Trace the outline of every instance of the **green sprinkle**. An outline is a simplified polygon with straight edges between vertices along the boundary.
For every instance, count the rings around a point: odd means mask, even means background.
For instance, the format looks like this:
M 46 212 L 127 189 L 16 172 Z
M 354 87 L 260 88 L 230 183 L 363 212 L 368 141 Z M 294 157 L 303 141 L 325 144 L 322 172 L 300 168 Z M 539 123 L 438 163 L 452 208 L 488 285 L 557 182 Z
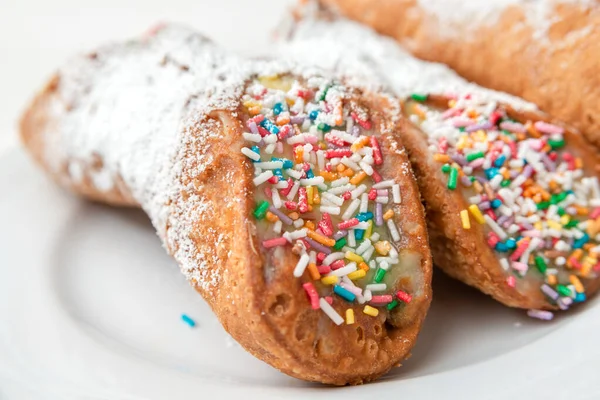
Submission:
M 457 183 L 458 174 L 458 170 L 454 167 L 452 167 L 450 171 L 450 173 L 447 187 L 452 190 L 456 189 Z
M 254 216 L 258 219 L 263 219 L 266 214 L 269 205 L 268 201 L 263 200 L 257 207 L 254 212 Z
M 330 90 L 330 85 L 327 85 L 323 91 L 323 92 L 320 97 L 319 100 L 320 101 L 324 101 L 328 92 L 329 88 Z
M 464 127 L 460 127 L 459 130 L 461 132 L 465 132 L 466 129 Z
M 423 102 L 427 101 L 428 97 L 428 95 L 426 94 L 415 94 L 417 93 L 411 95 L 411 97 L 412 99 L 418 102 Z
M 564 208 L 563 207 L 559 207 L 557 212 L 560 217 L 561 215 L 561 217 L 566 214 L 566 212 Z
M 449 164 L 444 164 L 441 168 L 444 173 L 448 173 L 449 172 L 451 168 Z
M 501 186 L 503 187 L 507 187 L 511 184 L 511 180 L 504 180 L 501 182 Z
M 544 210 L 548 208 L 549 208 L 550 204 L 551 203 L 547 201 L 543 201 L 543 202 L 538 203 L 536 207 L 537 207 L 538 210 Z
M 375 275 L 374 280 L 377 283 L 381 283 L 383 280 L 385 276 L 386 272 L 384 269 L 378 269 Z
M 545 273 L 547 269 L 547 265 L 544 259 L 540 256 L 536 256 L 535 259 L 535 263 L 538 269 L 541 273 Z
M 556 149 L 564 147 L 565 143 L 564 139 L 559 139 L 561 140 L 548 140 L 548 143 L 553 150 Z
M 565 228 L 574 228 L 578 226 L 579 222 L 580 221 L 574 220 L 570 220 L 565 226 L 564 224 Z
M 557 204 L 563 201 L 568 195 L 568 193 L 566 192 L 561 192 L 563 193 L 551 195 L 551 198 L 550 203 L 553 204 Z
M 557 290 L 560 295 L 564 297 L 568 297 L 571 296 L 571 290 L 567 287 L 563 285 L 559 284 L 557 286 Z
M 335 245 L 333 246 L 335 250 L 339 250 L 345 246 L 347 242 L 346 238 L 344 237 L 336 241 Z
M 482 151 L 478 151 L 480 152 L 471 153 L 466 156 L 467 161 L 471 162 L 477 159 L 482 158 L 484 157 L 484 153 Z
M 320 131 L 325 132 L 329 132 L 331 130 L 331 126 L 325 123 L 319 123 L 317 127 Z
M 391 311 L 392 310 L 396 307 L 397 307 L 399 303 L 398 300 L 394 299 L 392 302 L 386 305 L 386 308 Z

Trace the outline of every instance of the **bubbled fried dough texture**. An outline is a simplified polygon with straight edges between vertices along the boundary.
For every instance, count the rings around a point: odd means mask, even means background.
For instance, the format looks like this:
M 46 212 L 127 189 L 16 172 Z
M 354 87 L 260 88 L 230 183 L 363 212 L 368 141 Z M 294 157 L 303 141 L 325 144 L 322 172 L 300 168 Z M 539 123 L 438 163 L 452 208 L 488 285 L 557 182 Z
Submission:
M 228 332 L 253 355 L 288 374 L 302 379 L 338 385 L 363 383 L 375 379 L 406 358 L 414 344 L 431 300 L 431 263 L 423 212 L 413 174 L 400 140 L 398 115 L 387 111 L 398 107 L 393 100 L 375 93 L 353 89 L 353 95 L 371 111 L 374 125 L 381 132 L 380 139 L 385 162 L 381 172 L 385 179 L 393 179 L 401 185 L 403 200 L 397 210 L 396 224 L 403 233 L 402 251 L 420 254 L 419 264 L 394 289 L 414 292 L 412 302 L 389 313 L 383 311 L 375 318 L 363 314 L 361 307 L 355 306 L 356 324 L 336 326 L 321 312 L 312 310 L 299 281 L 291 275 L 298 258 L 292 254 L 272 259 L 262 249 L 251 214 L 254 206 L 251 162 L 241 153 L 244 116 L 239 101 L 245 83 L 254 74 L 254 70 L 207 73 L 197 68 L 215 68 L 214 57 L 198 61 L 190 58 L 189 47 L 196 53 L 217 51 L 191 31 L 169 26 L 146 41 L 103 49 L 82 61 L 85 71 L 60 72 L 35 99 L 22 118 L 21 133 L 24 144 L 39 164 L 60 184 L 91 199 L 117 205 L 141 206 L 149 215 L 168 252 L 174 257 L 196 290 L 203 296 Z M 111 126 L 119 112 L 106 104 L 119 103 L 123 91 L 134 89 L 119 86 L 113 91 L 101 89 L 128 74 L 127 58 L 133 64 L 146 57 L 150 64 L 143 66 L 142 78 L 159 87 L 166 78 L 169 88 L 185 90 L 168 104 L 148 101 L 148 108 L 135 104 L 126 110 L 132 121 Z M 149 111 L 161 112 L 166 119 L 177 117 L 177 122 L 157 130 L 120 132 L 109 128 L 135 126 L 136 117 L 150 117 Z M 189 90 L 195 83 L 186 77 L 196 73 L 211 81 L 230 80 L 232 88 L 224 94 L 221 88 Z M 174 148 L 152 145 L 163 136 L 175 136 Z M 261 63 L 259 69 L 287 71 L 288 66 Z M 107 125 L 101 142 L 94 130 L 104 117 Z M 137 164 L 148 160 L 153 173 L 134 171 Z M 109 173 L 112 184 L 108 186 L 98 178 L 98 173 Z M 337 299 L 333 306 L 341 315 L 348 306 Z M 79 90 L 67 91 L 74 81 L 85 82 Z M 133 141 L 120 137 L 124 133 L 140 135 Z M 221 58 L 220 63 L 239 63 L 238 59 Z M 150 86 L 141 88 L 147 96 L 154 96 Z M 163 152 L 172 154 L 172 158 L 160 158 Z M 153 158 L 166 165 L 152 165 Z
M 379 32 L 394 38 L 417 56 L 426 60 L 445 63 L 466 78 L 484 86 L 516 95 L 536 104 L 547 113 L 580 129 L 593 144 L 600 145 L 600 71 L 598 67 L 598 56 L 600 52 L 600 3 L 593 1 L 554 0 L 536 2 L 516 1 L 512 2 L 468 0 L 464 1 L 372 0 L 320 0 L 351 18 L 371 26 Z

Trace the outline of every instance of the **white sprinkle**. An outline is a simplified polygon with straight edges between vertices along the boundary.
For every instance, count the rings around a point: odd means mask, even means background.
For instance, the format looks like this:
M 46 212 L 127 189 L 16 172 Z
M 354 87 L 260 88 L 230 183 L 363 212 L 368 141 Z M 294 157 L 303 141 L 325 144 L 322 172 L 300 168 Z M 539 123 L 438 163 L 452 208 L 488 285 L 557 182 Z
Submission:
M 555 264 L 558 266 L 562 266 L 566 264 L 566 258 L 561 256 L 555 259 Z
M 317 163 L 320 171 L 325 169 L 325 160 L 324 153 L 322 150 L 318 150 L 316 153 L 317 159 Z
M 355 234 L 354 230 L 349 230 L 348 233 L 347 238 L 347 242 L 350 247 L 356 247 L 356 243 Z
M 366 285 L 365 290 L 370 290 L 368 291 L 375 292 L 384 291 L 387 289 L 387 285 L 384 283 L 380 283 L 378 284 L 370 284 Z
M 342 217 L 343 220 L 347 220 L 351 218 L 354 213 L 358 208 L 361 203 L 361 201 L 357 199 L 354 199 L 348 206 Z
M 383 204 L 387 204 L 389 200 L 389 197 L 387 196 L 378 196 L 377 198 L 376 196 L 375 202 Z
M 278 209 L 283 206 L 279 193 L 277 189 L 272 189 L 272 202 L 274 207 Z
M 368 211 L 368 195 L 367 193 L 363 193 L 361 196 L 360 201 L 360 206 L 359 211 L 360 213 L 364 213 Z
M 398 259 L 399 254 L 395 247 L 392 247 L 389 252 L 390 259 L 391 258 L 396 260 L 392 263 L 396 263 Z
M 243 133 L 243 138 L 248 141 L 257 143 L 261 141 L 261 137 L 260 134 L 255 134 L 247 132 Z
M 316 186 L 320 185 L 324 183 L 324 177 L 320 176 L 317 176 L 312 178 L 306 179 L 300 179 L 300 183 L 304 186 L 311 186 L 316 185 Z
M 317 259 L 317 255 L 316 251 L 310 251 L 309 255 L 311 264 L 312 263 L 315 263 L 316 265 Z
M 397 242 L 400 241 L 400 235 L 396 226 L 392 218 L 387 220 L 387 225 L 393 240 L 393 241 Z
M 392 180 L 386 180 L 375 184 L 372 187 L 375 189 L 382 189 L 391 187 L 396 183 Z
M 370 239 L 372 242 L 376 242 L 378 241 L 380 237 L 379 233 L 375 232 L 374 234 L 373 232 L 370 238 Z
M 342 186 L 334 187 L 328 190 L 328 192 L 335 195 L 339 195 L 344 193 L 350 191 L 354 190 L 356 188 L 355 186 L 351 184 L 347 184 Z
M 360 186 L 355 189 L 351 191 L 351 198 L 354 199 L 358 198 L 359 196 L 367 190 L 367 186 L 363 184 L 360 185 Z
M 268 135 L 263 138 L 264 142 L 268 144 L 273 144 L 277 143 L 278 138 L 277 135 L 276 135 L 270 134 L 272 135 Z
M 299 189 L 300 185 L 298 182 L 295 182 L 292 188 L 288 194 L 287 197 L 288 200 L 293 201 Z
M 389 269 L 389 265 L 386 261 L 382 261 L 379 265 L 380 268 L 386 271 Z
M 282 222 L 279 220 L 277 220 L 274 225 L 273 227 L 273 231 L 276 233 L 281 233 L 282 226 Z
M 291 243 L 293 241 L 307 236 L 307 230 L 306 228 L 298 230 L 289 232 L 285 232 L 282 236 L 286 238 L 287 241 Z
M 282 168 L 283 166 L 283 162 L 281 161 L 268 161 L 264 162 L 258 162 L 254 164 L 255 166 L 260 168 L 269 170 Z
M 365 239 L 356 249 L 356 254 L 360 255 L 364 253 L 371 245 L 371 241 L 369 239 Z
M 280 180 L 278 183 L 273 186 L 274 187 L 277 189 L 283 189 L 287 188 L 288 184 L 285 180 Z
M 401 202 L 401 198 L 400 187 L 397 183 L 392 186 L 392 190 L 393 200 L 395 204 L 400 204 Z
M 285 171 L 287 175 L 297 180 L 302 178 L 303 174 L 301 171 L 297 171 L 292 169 L 286 169 Z
M 369 225 L 369 223 L 367 222 L 359 222 L 358 224 L 350 228 L 352 230 L 364 230 L 368 229 Z
M 300 258 L 295 268 L 293 273 L 294 277 L 301 277 L 305 270 L 310 260 L 309 254 L 303 253 Z
M 256 161 L 260 160 L 260 155 L 250 149 L 246 147 L 241 148 L 241 152 L 249 158 L 254 161 Z
M 339 215 L 341 211 L 340 207 L 329 206 L 325 206 L 321 205 L 320 208 L 319 207 L 321 213 L 327 213 L 333 215 Z
M 345 253 L 341 252 L 334 252 L 325 257 L 325 258 L 322 263 L 323 265 L 328 266 L 335 261 L 342 259 L 345 257 Z
M 367 175 L 371 176 L 373 173 L 373 168 L 368 164 L 364 162 L 360 162 L 359 165 Z
M 276 147 L 276 144 L 270 144 L 265 147 L 265 151 L 267 154 L 271 154 L 275 151 Z
M 319 304 L 322 311 L 337 325 L 341 325 L 344 321 L 344 320 L 333 308 L 324 298 L 320 298 L 319 300 Z
M 293 226 L 297 228 L 299 228 L 303 226 L 304 224 L 304 220 L 300 218 L 298 219 L 293 222 Z
M 373 246 L 371 246 L 361 255 L 362 257 L 365 261 L 369 261 L 375 249 Z
M 349 167 L 355 171 L 358 171 L 360 168 L 358 164 L 350 159 L 346 157 L 344 157 L 341 159 L 341 163 Z
M 340 277 L 347 275 L 357 270 L 357 266 L 355 262 L 350 262 L 352 263 L 349 263 L 345 266 L 336 270 L 332 271 L 329 275 L 332 275 Z
M 506 233 L 489 215 L 485 214 L 484 213 L 484 218 L 486 222 L 495 233 L 499 236 L 501 240 L 506 240 L 508 237 Z
M 372 300 L 372 292 L 369 290 L 365 290 L 363 296 L 366 302 L 368 302 Z
M 265 182 L 273 176 L 273 172 L 269 170 L 269 171 L 262 172 L 262 173 L 253 179 L 253 182 L 255 186 L 258 186 Z
M 321 196 L 323 198 L 321 199 L 326 199 L 332 203 L 337 206 L 341 206 L 344 202 L 344 199 L 327 192 L 323 192 Z
M 331 182 L 331 187 L 333 187 L 333 188 L 348 184 L 349 182 L 349 178 L 347 177 L 344 177 L 340 178 Z
M 509 261 L 505 258 L 500 258 L 499 262 L 500 262 L 501 267 L 506 271 L 509 271 L 510 267 Z

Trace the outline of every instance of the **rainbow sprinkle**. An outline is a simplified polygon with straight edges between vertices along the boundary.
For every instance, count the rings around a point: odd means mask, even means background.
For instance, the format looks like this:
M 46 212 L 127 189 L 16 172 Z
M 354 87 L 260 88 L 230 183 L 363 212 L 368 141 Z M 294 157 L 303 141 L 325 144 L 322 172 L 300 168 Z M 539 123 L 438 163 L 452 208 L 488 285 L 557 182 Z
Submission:
M 247 123 L 248 132 L 243 133 L 246 145 L 240 151 L 253 165 L 256 204 L 253 215 L 263 233 L 262 247 L 266 250 L 282 248 L 299 256 L 292 275 L 300 280 L 313 309 L 321 309 L 336 325 L 355 323 L 355 313 L 347 304 L 366 304 L 364 312 L 373 317 L 379 314 L 378 307 L 389 311 L 399 304 L 392 294 L 373 296 L 369 286 L 378 291 L 386 291 L 386 273 L 399 262 L 398 243 L 403 236 L 393 217 L 398 213 L 402 199 L 401 186 L 392 180 L 383 180 L 378 171 L 384 160 L 377 137 L 372 135 L 372 122 L 366 110 L 351 99 L 343 86 L 333 82 L 301 83 L 286 76 L 274 77 L 259 77 L 249 85 L 243 98 L 244 109 L 248 116 Z M 331 305 L 335 302 L 346 309 L 344 319 Z M 412 297 L 403 291 L 405 304 Z
M 434 160 L 440 163 L 442 172 L 447 175 L 447 187 L 451 190 L 462 190 L 469 202 L 467 209 L 461 211 L 459 217 L 464 229 L 471 229 L 470 216 L 476 223 L 485 225 L 488 244 L 494 249 L 501 265 L 507 275 L 506 284 L 516 289 L 525 276 L 540 279 L 540 289 L 552 303 L 564 310 L 571 305 L 585 300 L 585 289 L 579 278 L 594 278 L 600 269 L 600 187 L 596 176 L 586 176 L 582 160 L 565 148 L 566 144 L 563 127 L 540 121 L 522 123 L 511 118 L 503 108 L 494 103 L 479 102 L 471 95 L 454 97 L 448 103 L 448 108 L 443 110 L 425 102 L 427 98 L 418 94 L 406 105 L 412 122 L 419 125 L 427 133 Z M 552 319 L 551 312 L 530 309 L 529 316 L 546 320 Z

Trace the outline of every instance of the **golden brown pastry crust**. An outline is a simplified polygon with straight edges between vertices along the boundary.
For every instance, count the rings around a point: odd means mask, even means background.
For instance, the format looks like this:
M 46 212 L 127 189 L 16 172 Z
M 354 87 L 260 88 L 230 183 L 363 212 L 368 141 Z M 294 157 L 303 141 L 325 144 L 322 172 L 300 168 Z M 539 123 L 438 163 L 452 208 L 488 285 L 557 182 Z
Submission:
M 464 77 L 484 86 L 516 95 L 534 103 L 550 115 L 568 123 L 581 130 L 592 143 L 600 145 L 600 72 L 596 55 L 600 54 L 600 7 L 597 2 L 582 6 L 576 2 L 549 2 L 550 15 L 544 17 L 549 25 L 548 32 L 537 38 L 535 28 L 528 22 L 528 13 L 522 5 L 511 5 L 502 10 L 493 20 L 479 26 L 466 19 L 464 31 L 457 27 L 452 35 L 445 34 L 441 31 L 451 29 L 449 21 L 440 21 L 438 17 L 419 5 L 417 0 L 319 0 L 325 4 L 331 6 L 353 19 L 369 25 L 379 32 L 394 38 L 419 58 L 447 64 Z M 460 4 L 456 4 L 456 14 L 460 13 Z
M 403 141 L 407 149 L 425 205 L 430 238 L 430 244 L 435 264 L 449 275 L 482 291 L 507 306 L 528 309 L 557 309 L 556 304 L 550 302 L 540 289 L 541 280 L 529 279 L 520 281 L 517 290 L 506 284 L 506 274 L 502 268 L 493 249 L 488 245 L 483 225 L 471 224 L 471 229 L 464 230 L 460 217 L 460 211 L 466 209 L 469 204 L 460 191 L 449 191 L 445 183 L 447 179 L 441 171 L 441 164 L 432 160 L 425 134 L 409 122 L 404 120 Z M 567 130 L 564 135 L 568 144 L 584 161 L 586 172 L 598 175 L 600 171 L 600 156 L 577 131 Z M 542 120 L 541 121 L 556 123 L 540 113 L 519 111 L 505 105 L 508 115 L 521 122 Z M 586 294 L 591 295 L 600 287 L 600 277 L 590 280 L 585 280 Z M 448 100 L 442 96 L 430 96 L 428 102 L 438 107 L 444 107 Z
M 423 211 L 413 173 L 400 140 L 402 125 L 387 109 L 397 109 L 397 105 L 390 105 L 391 98 L 352 88 L 356 100 L 371 110 L 375 128 L 382 133 L 379 137 L 385 161 L 380 173 L 386 179 L 392 179 L 401 184 L 403 200 L 395 221 L 404 234 L 403 249 L 421 254 L 419 269 L 412 280 L 399 280 L 394 289 L 414 289 L 415 295 L 410 303 L 373 318 L 362 313 L 362 306 L 354 305 L 356 324 L 336 326 L 321 312 L 312 310 L 301 285 L 303 281 L 291 275 L 298 257 L 288 252 L 283 259 L 267 260 L 251 217 L 254 204 L 251 162 L 242 154 L 243 110 L 241 105 L 234 111 L 216 109 L 207 116 L 185 126 L 185 133 L 190 139 L 182 153 L 185 166 L 179 187 L 184 188 L 171 205 L 174 215 L 170 218 L 190 221 L 193 225 L 190 236 L 198 254 L 216 254 L 205 272 L 221 276 L 214 286 L 208 287 L 197 281 L 190 282 L 209 304 L 227 331 L 249 352 L 289 375 L 303 379 L 337 385 L 358 384 L 374 380 L 409 356 L 431 301 L 431 280 L 432 266 Z M 70 177 L 67 163 L 57 172 L 50 167 L 44 136 L 56 129 L 58 124 L 50 109 L 63 100 L 60 96 L 61 79 L 56 75 L 33 102 L 21 119 L 21 135 L 23 142 L 36 161 L 60 183 L 76 193 L 91 199 L 115 205 L 139 206 L 129 190 L 117 176 L 119 184 L 107 192 L 96 188 L 90 178 L 95 164 L 101 165 L 103 161 L 100 156 L 84 165 L 82 180 L 76 181 Z M 180 242 L 167 240 L 165 245 L 170 255 L 177 253 Z M 333 305 L 341 315 L 348 305 L 338 300 Z M 270 262 L 274 263 L 274 275 L 267 280 L 265 271 Z M 204 168 L 197 168 L 200 161 L 208 156 L 213 161 Z

